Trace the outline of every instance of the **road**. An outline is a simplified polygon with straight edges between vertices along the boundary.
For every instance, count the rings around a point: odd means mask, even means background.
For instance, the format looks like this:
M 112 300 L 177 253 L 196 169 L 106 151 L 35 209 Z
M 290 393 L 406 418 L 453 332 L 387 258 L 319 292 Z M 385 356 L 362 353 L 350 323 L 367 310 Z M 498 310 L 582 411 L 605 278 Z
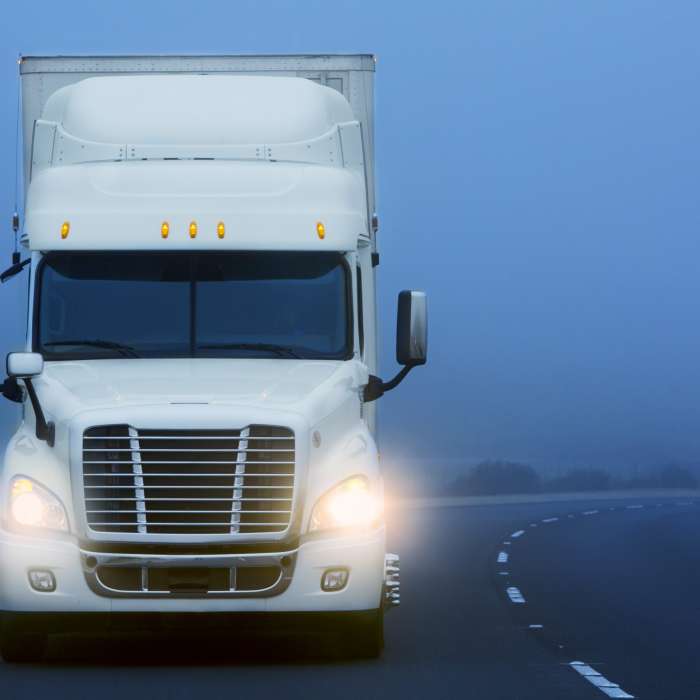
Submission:
M 385 655 L 377 661 L 339 661 L 309 642 L 257 640 L 206 645 L 195 639 L 78 640 L 55 637 L 47 663 L 30 666 L 0 664 L 1 697 L 193 698 L 281 695 L 286 698 L 437 698 L 460 697 L 488 700 L 636 697 L 645 700 L 700 699 L 698 631 L 700 627 L 700 498 L 638 498 L 631 500 L 417 508 L 403 508 L 390 514 L 391 547 L 402 554 L 402 607 L 387 616 Z

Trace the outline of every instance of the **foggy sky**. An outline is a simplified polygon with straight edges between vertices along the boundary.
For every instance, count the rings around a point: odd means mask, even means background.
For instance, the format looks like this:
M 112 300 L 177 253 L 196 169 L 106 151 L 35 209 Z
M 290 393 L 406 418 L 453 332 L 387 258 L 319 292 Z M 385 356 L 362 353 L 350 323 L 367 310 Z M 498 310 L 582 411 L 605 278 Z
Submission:
M 697 309 L 700 293 L 700 138 L 700 43 L 697 39 L 700 8 L 696 2 L 601 1 L 571 3 L 474 0 L 467 2 L 147 2 L 92 2 L 4 4 L 0 29 L 0 268 L 10 263 L 13 198 L 17 54 L 144 53 L 278 53 L 369 52 L 377 54 L 377 151 L 383 375 L 394 374 L 395 295 L 403 288 L 426 289 L 430 299 L 430 364 L 413 371 L 401 387 L 381 400 L 381 447 L 388 462 L 405 462 L 417 470 L 454 470 L 483 458 L 517 459 L 544 466 L 605 466 L 624 470 L 672 461 L 699 461 L 700 333 Z M 1 353 L 22 347 L 26 276 L 0 287 Z M 0 415 L 5 437 L 17 420 L 14 405 L 3 402 Z

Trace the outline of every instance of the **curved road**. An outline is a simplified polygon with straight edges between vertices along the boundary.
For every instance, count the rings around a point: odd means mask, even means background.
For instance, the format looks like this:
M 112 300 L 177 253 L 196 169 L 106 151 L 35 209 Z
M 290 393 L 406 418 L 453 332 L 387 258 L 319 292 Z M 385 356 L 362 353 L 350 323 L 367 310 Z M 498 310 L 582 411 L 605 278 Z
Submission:
M 178 639 L 80 640 L 54 637 L 47 663 L 31 666 L 0 664 L 0 691 L 4 697 L 119 697 L 180 698 L 278 694 L 285 698 L 464 697 L 480 700 L 633 697 L 659 700 L 700 698 L 700 643 L 700 499 L 647 499 L 453 507 L 405 508 L 391 513 L 391 547 L 402 555 L 402 607 L 387 616 L 387 649 L 377 661 L 339 661 L 309 641 L 254 639 L 204 644 L 199 640 Z

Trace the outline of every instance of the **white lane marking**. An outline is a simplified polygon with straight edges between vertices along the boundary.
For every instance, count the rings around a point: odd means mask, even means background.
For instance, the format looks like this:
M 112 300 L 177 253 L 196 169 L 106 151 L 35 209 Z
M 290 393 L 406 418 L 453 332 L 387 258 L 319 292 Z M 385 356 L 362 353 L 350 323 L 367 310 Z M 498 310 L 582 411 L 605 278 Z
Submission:
M 580 661 L 572 661 L 569 665 L 589 682 L 611 698 L 634 698 L 634 696 L 626 692 L 617 684 L 610 681 L 590 666 Z
M 550 523 L 558 521 L 560 519 L 557 517 L 552 517 L 544 519 L 540 522 L 545 523 Z
M 510 575 L 508 571 L 501 571 L 500 570 L 499 575 L 506 576 Z
M 503 544 L 504 546 L 508 546 L 512 544 L 511 543 L 510 541 L 504 541 Z
M 508 556 L 509 556 L 507 552 L 501 551 L 498 555 L 497 559 L 497 563 L 507 563 L 508 561 Z
M 523 530 L 519 530 L 511 534 L 511 538 L 518 538 L 524 534 L 526 532 Z
M 507 593 L 511 601 L 516 604 L 523 604 L 526 602 L 524 597 L 520 591 L 517 587 L 507 587 Z
M 644 505 L 638 504 L 634 504 L 636 505 L 630 505 L 626 506 L 626 509 L 640 509 L 644 508 Z
M 536 523 L 532 523 L 531 522 L 530 527 L 535 528 L 537 527 L 537 524 Z
M 527 627 L 530 629 L 542 629 L 544 625 L 540 624 L 531 624 Z
M 581 514 L 588 516 L 589 515 L 597 514 L 600 512 L 597 510 L 587 510 L 589 511 L 585 511 Z

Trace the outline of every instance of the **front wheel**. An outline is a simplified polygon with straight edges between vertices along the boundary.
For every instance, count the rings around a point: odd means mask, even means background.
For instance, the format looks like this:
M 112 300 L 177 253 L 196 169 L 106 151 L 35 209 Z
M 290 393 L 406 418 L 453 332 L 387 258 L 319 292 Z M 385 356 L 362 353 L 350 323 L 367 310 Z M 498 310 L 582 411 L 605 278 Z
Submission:
M 46 650 L 47 642 L 47 636 L 39 634 L 24 634 L 20 633 L 15 630 L 3 629 L 0 635 L 0 653 L 5 661 L 9 663 L 26 663 L 40 661 L 43 657 Z

